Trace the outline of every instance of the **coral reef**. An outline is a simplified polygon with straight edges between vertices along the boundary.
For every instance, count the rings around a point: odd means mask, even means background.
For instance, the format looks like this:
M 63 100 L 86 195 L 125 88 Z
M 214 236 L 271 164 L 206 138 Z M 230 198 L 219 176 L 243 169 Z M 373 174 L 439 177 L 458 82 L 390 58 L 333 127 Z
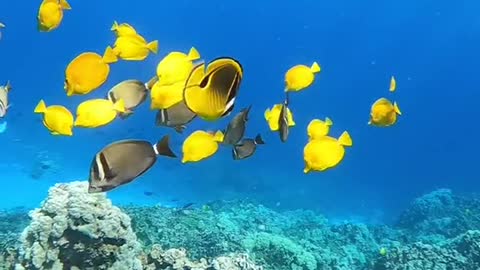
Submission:
M 69 184 L 58 184 L 51 188 L 46 199 L 39 208 L 31 211 L 30 216 L 32 220 L 30 224 L 22 233 L 19 254 L 20 265 L 27 269 L 70 269 L 74 267 L 78 269 L 122 269 L 129 270 L 142 269 L 140 261 L 136 257 L 140 247 L 130 225 L 130 218 L 119 209 L 111 204 L 104 194 L 87 194 L 87 182 L 73 182 Z
M 449 189 L 440 189 L 424 195 L 414 200 L 410 207 L 401 214 L 397 222 L 397 227 L 408 231 L 407 236 L 413 239 L 417 239 L 427 243 L 434 243 L 454 237 L 469 230 L 476 229 L 480 229 L 480 199 L 475 198 L 463 197 L 454 195 Z
M 11 223 L 26 223 L 25 213 L 4 213 L 4 222 L 0 221 L 0 241 L 5 249 L 0 257 L 0 269 L 130 269 L 161 270 L 365 270 L 408 270 L 417 269 L 440 270 L 480 270 L 480 202 L 478 198 L 454 195 L 450 190 L 442 189 L 422 196 L 414 201 L 393 226 L 356 223 L 330 224 L 326 218 L 312 211 L 298 210 L 279 213 L 261 205 L 246 201 L 213 202 L 198 208 L 178 209 L 158 206 L 150 207 L 132 206 L 117 208 L 102 194 L 87 194 L 85 182 L 74 182 L 67 184 L 58 184 L 51 188 L 47 198 L 40 207 L 30 213 L 31 222 L 21 235 L 19 243 L 12 240 L 18 237 L 19 227 Z

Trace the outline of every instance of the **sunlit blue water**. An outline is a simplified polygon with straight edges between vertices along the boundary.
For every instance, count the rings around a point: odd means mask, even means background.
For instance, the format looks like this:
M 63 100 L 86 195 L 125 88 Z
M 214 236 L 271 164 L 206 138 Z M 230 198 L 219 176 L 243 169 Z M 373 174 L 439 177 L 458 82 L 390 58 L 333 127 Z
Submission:
M 0 135 L 1 145 L 0 166 L 1 172 L 0 207 L 36 207 L 46 194 L 48 187 L 57 182 L 87 179 L 92 156 L 106 144 L 120 139 L 137 138 L 155 141 L 165 134 L 171 134 L 173 149 L 180 155 L 182 141 L 195 129 L 224 129 L 228 119 L 213 123 L 195 121 L 182 135 L 154 126 L 155 112 L 149 110 L 149 100 L 126 121 L 118 119 L 107 127 L 96 129 L 74 129 L 74 137 L 54 137 L 49 134 L 32 110 L 41 98 L 47 105 L 62 104 L 74 112 L 78 104 L 87 99 L 103 97 L 110 87 L 125 79 L 147 80 L 154 74 L 157 63 L 170 51 L 187 51 L 194 45 L 206 61 L 221 56 L 234 57 L 242 63 L 245 72 L 236 109 L 253 104 L 247 134 L 251 136 L 261 133 L 267 143 L 249 160 L 233 162 L 229 148 L 222 148 L 217 155 L 201 163 L 182 165 L 178 160 L 160 159 L 152 170 L 134 182 L 109 193 L 115 203 L 165 204 L 176 198 L 182 203 L 248 197 L 276 207 L 317 209 L 335 218 L 366 216 L 377 219 L 392 216 L 414 197 L 439 187 L 448 187 L 458 192 L 479 190 L 478 157 L 478 118 L 480 114 L 478 86 L 480 82 L 478 73 L 480 30 L 479 4 L 469 0 L 456 3 L 445 1 L 233 1 L 115 1 L 71 0 L 72 11 L 66 11 L 61 27 L 50 33 L 38 33 L 35 22 L 40 1 L 0 1 L 0 20 L 7 25 L 0 41 L 0 83 L 10 80 L 13 87 L 10 98 L 13 105 L 7 117 L 8 130 Z M 112 65 L 109 79 L 101 88 L 86 96 L 67 97 L 63 89 L 65 67 L 74 57 L 85 51 L 103 52 L 115 40 L 110 28 L 114 20 L 131 23 L 147 40 L 159 39 L 160 54 L 150 56 L 143 62 L 119 62 Z M 303 175 L 303 148 L 307 140 L 306 127 L 310 120 L 327 116 L 333 120 L 332 135 L 338 137 L 345 129 L 351 134 L 354 144 L 347 152 L 344 160 L 336 169 L 322 173 Z M 266 108 L 282 101 L 285 70 L 296 64 L 309 64 L 316 61 L 323 67 L 313 86 L 292 96 L 291 104 L 296 124 L 287 143 L 281 144 L 276 133 L 270 133 L 262 114 Z M 397 101 L 403 113 L 397 125 L 386 130 L 367 126 L 370 105 L 382 95 Z M 41 151 L 59 167 L 56 174 L 48 172 L 34 180 L 31 176 Z M 391 74 L 397 78 L 398 88 L 394 94 L 387 92 Z M 154 192 L 156 196 L 145 196 L 144 191 Z

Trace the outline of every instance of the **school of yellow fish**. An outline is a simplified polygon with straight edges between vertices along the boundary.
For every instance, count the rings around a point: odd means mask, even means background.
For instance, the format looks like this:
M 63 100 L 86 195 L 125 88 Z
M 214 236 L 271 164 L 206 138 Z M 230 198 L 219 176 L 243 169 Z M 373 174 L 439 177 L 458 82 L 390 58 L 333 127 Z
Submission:
M 73 128 L 97 128 L 107 125 L 118 118 L 127 119 L 146 99 L 150 98 L 150 109 L 157 111 L 156 125 L 172 128 L 181 133 L 187 124 L 198 117 L 209 123 L 230 115 L 234 109 L 244 71 L 238 60 L 228 57 L 220 57 L 207 62 L 202 59 L 198 50 L 192 46 L 189 52 L 170 52 L 159 62 L 149 81 L 127 80 L 115 85 L 108 93 L 104 99 L 91 99 L 84 101 L 78 105 L 75 116 L 65 107 L 60 105 L 48 105 L 41 99 L 33 112 L 43 115 L 43 123 L 52 135 L 73 136 Z M 114 43 L 106 47 L 103 55 L 93 52 L 83 52 L 73 59 L 65 68 L 64 89 L 67 96 L 86 95 L 98 89 L 107 81 L 110 71 L 110 65 L 118 61 L 142 61 L 152 54 L 158 54 L 159 45 L 157 40 L 147 41 L 132 25 L 114 21 L 111 30 L 115 37 Z M 249 108 L 235 116 L 228 128 L 222 131 L 198 130 L 191 133 L 185 140 L 182 147 L 182 163 L 198 162 L 214 155 L 221 145 L 231 145 L 235 160 L 251 156 L 255 150 L 256 145 L 264 143 L 259 134 L 255 139 L 244 139 L 245 125 L 248 119 Z M 312 119 L 306 129 L 308 141 L 304 147 L 304 173 L 327 170 L 339 166 L 345 155 L 345 147 L 350 147 L 354 144 L 349 133 L 345 130 L 337 139 L 329 134 L 333 121 L 327 117 L 323 119 Z M 289 129 L 295 126 L 294 114 L 289 103 L 290 96 L 311 87 L 322 67 L 315 61 L 310 66 L 301 64 L 292 67 L 284 74 L 286 100 L 265 110 L 264 117 L 269 129 L 273 132 L 278 132 L 283 143 L 287 140 Z M 38 31 L 48 32 L 60 27 L 64 10 L 71 10 L 70 4 L 65 0 L 43 0 L 38 11 Z M 401 114 L 398 104 L 382 96 L 371 105 L 369 124 L 376 127 L 386 127 L 393 126 Z M 395 93 L 397 85 L 395 78 L 391 76 L 389 91 Z M 0 22 L 0 29 L 5 26 Z

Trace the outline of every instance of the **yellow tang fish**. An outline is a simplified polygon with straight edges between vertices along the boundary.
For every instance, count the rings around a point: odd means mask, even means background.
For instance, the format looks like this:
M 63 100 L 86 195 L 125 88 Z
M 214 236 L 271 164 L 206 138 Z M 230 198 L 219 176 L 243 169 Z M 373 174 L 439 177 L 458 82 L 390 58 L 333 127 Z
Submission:
M 390 92 L 394 92 L 396 89 L 396 79 L 393 77 L 395 76 L 391 76 L 390 84 L 389 89 Z
M 71 61 L 67 67 L 65 73 L 65 82 L 64 89 L 66 90 L 67 96 L 78 95 L 85 95 L 98 88 L 105 83 L 109 74 L 110 70 L 109 64 L 114 56 L 112 50 L 107 48 L 103 57 L 93 52 L 86 52 L 81 54 Z
M 201 118 L 208 121 L 215 121 L 227 115 L 233 110 L 236 98 L 239 90 L 243 75 L 243 70 L 241 65 L 236 59 L 223 57 L 224 58 L 218 58 L 210 62 L 205 71 L 205 63 L 199 64 L 193 68 L 186 82 L 184 93 L 184 99 L 185 103 L 189 109 Z
M 43 0 L 40 6 L 38 13 L 38 30 L 42 32 L 48 32 L 58 28 L 63 18 L 63 10 L 69 10 L 72 8 L 66 0 Z
M 75 126 L 86 128 L 94 128 L 104 126 L 108 124 L 113 121 L 116 117 L 118 112 L 125 113 L 125 108 L 124 101 L 121 99 L 114 103 L 107 99 L 93 99 L 82 102 L 77 108 Z
M 187 55 L 181 52 L 171 52 L 161 60 L 157 66 L 156 72 L 160 82 L 163 85 L 167 85 L 179 82 L 184 82 L 188 77 L 194 66 L 193 61 L 200 59 L 200 55 L 198 51 L 193 47 L 192 47 Z
M 385 98 L 380 98 L 371 106 L 370 119 L 368 123 L 370 125 L 381 127 L 387 127 L 393 125 L 397 122 L 397 116 L 402 114 L 396 102 L 392 103 L 392 102 Z
M 285 91 L 299 91 L 304 89 L 308 87 L 313 83 L 315 78 L 315 74 L 321 71 L 321 69 L 317 62 L 314 62 L 311 67 L 303 65 L 297 65 L 291 68 L 286 72 L 285 77 L 285 82 L 286 84 Z
M 34 110 L 35 113 L 39 113 L 43 114 L 43 123 L 46 128 L 54 135 L 73 136 L 73 127 L 74 119 L 72 113 L 68 109 L 63 106 L 58 105 L 54 105 L 47 107 L 44 101 L 40 99 L 40 101 Z
M 272 109 L 267 108 L 265 112 L 264 113 L 264 117 L 268 124 L 271 131 L 278 131 L 279 127 L 279 121 L 281 109 L 283 104 L 275 104 L 272 108 Z M 288 126 L 295 126 L 295 122 L 293 118 L 293 114 L 291 112 L 289 108 L 287 108 L 287 118 Z
M 319 119 L 313 119 L 309 124 L 307 128 L 307 133 L 310 140 L 315 139 L 328 135 L 330 127 L 334 124 L 330 118 L 326 117 L 324 121 L 323 121 Z
M 181 81 L 174 84 L 168 85 L 162 85 L 158 80 L 153 86 L 150 94 L 151 100 L 151 104 L 150 108 L 153 110 L 163 109 L 167 109 L 180 102 L 183 100 L 183 91 L 186 83 Z
M 312 171 L 324 171 L 328 169 L 332 168 L 336 166 L 343 160 L 345 152 L 344 146 L 352 146 L 352 140 L 350 136 L 346 130 L 338 139 L 333 138 L 329 136 L 325 136 L 309 141 L 304 148 L 304 158 L 305 164 L 304 173 L 308 173 Z
M 182 146 L 182 150 L 183 154 L 182 163 L 197 162 L 205 159 L 211 156 L 217 152 L 218 148 L 218 144 L 223 141 L 224 135 L 221 131 L 217 131 L 216 133 L 199 130 L 194 132 L 186 138 Z
M 131 35 L 132 36 L 137 35 L 137 33 L 135 29 L 130 25 L 128 23 L 124 23 L 118 24 L 118 22 L 116 21 L 114 21 L 113 26 L 112 24 L 111 31 L 113 31 L 115 33 L 116 37 L 123 36 L 127 36 Z
M 130 35 L 122 36 L 118 36 L 113 47 L 113 51 L 117 58 L 115 61 L 118 61 L 118 58 L 129 61 L 142 61 L 147 57 L 150 52 L 157 53 L 158 51 L 158 42 L 157 40 L 147 43 L 145 39 L 141 36 L 137 34 L 138 35 Z

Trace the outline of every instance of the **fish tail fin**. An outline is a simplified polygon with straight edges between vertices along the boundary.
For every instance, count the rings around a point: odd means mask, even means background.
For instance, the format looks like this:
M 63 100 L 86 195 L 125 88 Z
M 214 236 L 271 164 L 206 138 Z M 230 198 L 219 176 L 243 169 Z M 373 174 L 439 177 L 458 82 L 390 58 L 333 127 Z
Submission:
M 315 62 L 311 65 L 310 69 L 312 73 L 317 73 L 321 71 L 321 68 L 317 62 Z
M 166 135 L 153 146 L 156 154 L 159 155 L 175 158 L 177 157 L 171 149 L 169 145 L 169 135 Z
M 117 30 L 118 26 L 119 26 L 117 21 L 114 21 L 110 30 L 113 31 Z
M 155 54 L 159 53 L 158 52 L 158 40 L 154 40 L 154 41 L 148 43 L 147 46 L 149 50 Z
M 12 88 L 10 81 L 7 81 L 4 87 L 4 88 L 8 94 L 11 90 Z
M 394 106 L 394 110 L 398 115 L 402 115 L 402 112 L 401 112 L 399 107 L 397 103 L 395 102 L 394 101 L 393 108 Z
M 344 131 L 338 139 L 338 141 L 341 145 L 346 146 L 352 146 L 353 143 L 351 138 L 348 132 L 346 131 Z
M 189 60 L 192 61 L 200 59 L 200 53 L 198 52 L 196 48 L 192 47 L 189 52 L 187 57 L 188 57 Z
M 224 138 L 224 134 L 223 132 L 219 130 L 220 131 L 217 131 L 214 135 L 214 141 L 219 142 L 223 142 Z
M 45 103 L 42 98 L 42 100 L 40 100 L 36 107 L 35 106 L 34 113 L 45 113 L 47 110 L 46 104 Z
M 106 49 L 102 58 L 103 62 L 107 64 L 114 63 L 118 61 L 118 57 L 117 56 L 113 50 L 112 47 L 108 46 Z
M 325 120 L 326 125 L 328 126 L 332 126 L 333 125 L 333 121 L 328 117 L 326 117 Z
M 125 104 L 123 99 L 120 99 L 113 104 L 113 109 L 118 112 L 122 113 L 126 113 L 126 111 Z
M 71 10 L 71 7 L 69 3 L 65 0 L 59 0 L 59 3 L 62 9 L 67 10 Z
M 255 138 L 254 140 L 255 144 L 265 144 L 264 140 L 262 139 L 261 134 L 258 134 Z
M 154 75 L 156 76 L 154 76 L 146 83 L 145 84 L 146 89 L 151 90 L 156 82 L 158 82 L 159 79 L 158 76 Z

